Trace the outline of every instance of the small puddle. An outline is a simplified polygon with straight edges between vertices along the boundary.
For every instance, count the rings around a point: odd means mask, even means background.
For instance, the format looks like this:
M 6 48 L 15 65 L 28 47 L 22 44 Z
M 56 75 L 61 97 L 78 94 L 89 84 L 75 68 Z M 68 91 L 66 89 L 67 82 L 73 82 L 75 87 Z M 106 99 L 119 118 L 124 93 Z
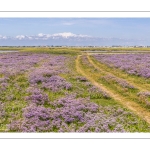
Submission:
M 6 53 L 15 52 L 19 52 L 15 50 L 0 50 L 0 53 Z

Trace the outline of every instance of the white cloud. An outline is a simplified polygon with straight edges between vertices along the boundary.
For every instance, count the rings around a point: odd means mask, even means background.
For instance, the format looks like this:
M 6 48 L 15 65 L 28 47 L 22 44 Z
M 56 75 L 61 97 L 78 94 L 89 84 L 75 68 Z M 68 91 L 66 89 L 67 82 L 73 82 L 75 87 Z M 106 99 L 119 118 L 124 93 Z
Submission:
M 5 39 L 9 39 L 7 38 L 9 37 L 0 35 L 0 39 L 7 40 Z
M 134 39 L 115 38 L 113 37 L 106 38 L 102 37 L 94 37 L 86 35 L 80 34 L 75 34 L 71 32 L 61 32 L 63 33 L 48 34 L 40 33 L 36 35 L 28 35 L 30 36 L 24 35 L 18 35 L 14 37 L 0 35 L 0 40 L 8 40 L 6 39 L 13 40 L 38 40 L 36 41 L 40 40 L 44 40 L 42 41 L 49 40 L 60 40 L 58 39 L 62 40 L 77 41 L 90 41 L 88 40 L 93 41 L 115 41 L 113 40 L 118 41 L 116 40 L 121 41 L 130 41 Z M 143 39 L 135 39 L 133 40 L 139 41 L 143 41 Z
M 69 22 L 65 22 L 61 24 L 64 24 L 62 25 L 70 26 L 74 24 L 75 23 Z
M 25 39 L 25 36 L 23 35 L 17 35 L 15 38 L 20 40 Z
M 48 34 L 40 33 L 36 35 L 29 35 L 31 36 L 23 35 L 18 35 L 14 37 L 4 36 L 0 35 L 0 39 L 9 39 L 24 40 L 43 40 L 54 39 L 58 39 L 62 38 L 66 39 L 73 38 L 88 38 L 91 36 L 79 34 L 75 34 L 70 32 L 61 32 L 63 33 Z
M 74 34 L 70 32 L 64 32 L 62 33 L 58 33 L 51 35 L 54 37 L 61 36 L 59 37 L 66 38 L 74 37 L 78 38 L 78 37 L 82 38 L 87 37 L 91 37 L 87 35 L 78 34 Z
M 42 37 L 46 34 L 41 33 L 40 34 L 39 32 L 38 37 Z
M 1 37 L 4 39 L 8 39 L 8 37 L 6 36 Z
M 34 38 L 30 36 L 29 37 L 28 35 L 28 39 L 31 40 Z
M 70 32 L 65 32 L 61 33 L 58 33 L 51 35 L 55 37 L 56 36 L 60 36 L 64 38 L 72 37 L 76 37 L 76 34 L 74 34 Z
M 14 36 L 6 36 L 0 35 L 0 41 L 2 41 L 4 40 L 4 43 L 8 40 L 8 44 L 9 43 L 11 39 L 12 40 L 14 44 L 16 41 L 17 45 L 20 43 L 25 43 L 25 45 L 28 44 L 28 41 L 35 41 L 32 43 L 43 43 L 52 44 L 52 45 L 57 43 L 59 45 L 63 44 L 74 45 L 90 45 L 91 42 L 91 45 L 109 45 L 120 44 L 135 45 L 135 43 L 138 43 L 138 45 L 141 43 L 148 43 L 149 41 L 149 39 L 146 40 L 148 41 L 144 41 L 144 39 L 140 38 L 132 39 L 118 38 L 112 37 L 106 38 L 108 37 L 97 37 L 80 34 L 76 34 L 69 32 L 61 32 L 63 33 L 48 34 L 40 33 L 36 35 L 19 35 L 12 37 Z
M 37 38 L 35 39 L 41 39 L 46 40 L 52 36 L 50 34 L 46 34 L 40 33 L 36 36 L 33 36 Z

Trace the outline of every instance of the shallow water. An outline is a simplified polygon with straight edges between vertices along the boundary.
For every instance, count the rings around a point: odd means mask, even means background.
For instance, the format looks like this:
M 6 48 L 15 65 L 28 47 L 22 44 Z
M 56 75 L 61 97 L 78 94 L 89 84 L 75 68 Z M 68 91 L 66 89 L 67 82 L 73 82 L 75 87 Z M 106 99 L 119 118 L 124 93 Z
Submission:
M 0 53 L 6 53 L 13 52 L 17 52 L 19 51 L 11 50 L 13 51 L 9 50 L 10 51 L 6 50 L 0 50 Z
M 90 51 L 83 51 L 81 52 L 94 53 L 150 53 L 150 51 L 138 51 L 140 50 L 136 51 L 132 51 L 134 50 L 128 51 L 130 50 L 122 51 L 124 50 L 120 51 L 100 51 L 102 50 L 98 51 L 92 51 L 88 50 Z

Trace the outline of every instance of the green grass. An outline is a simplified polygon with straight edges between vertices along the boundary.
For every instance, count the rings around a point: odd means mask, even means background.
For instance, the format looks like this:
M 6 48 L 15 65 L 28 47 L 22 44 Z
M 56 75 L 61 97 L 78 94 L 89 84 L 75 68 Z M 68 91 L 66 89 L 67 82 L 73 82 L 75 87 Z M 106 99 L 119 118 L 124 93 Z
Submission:
M 63 55 L 69 58 L 65 63 L 65 66 L 69 69 L 69 73 L 59 74 L 65 79 L 72 84 L 72 88 L 68 91 L 66 90 L 62 90 L 58 92 L 52 92 L 51 90 L 45 89 L 44 92 L 48 94 L 50 101 L 54 101 L 62 97 L 66 97 L 66 93 L 71 94 L 77 93 L 76 94 L 77 98 L 86 98 L 90 97 L 90 101 L 95 103 L 101 106 L 113 106 L 120 107 L 124 108 L 124 107 L 111 98 L 107 99 L 102 96 L 103 95 L 92 92 L 94 93 L 89 93 L 89 87 L 91 86 L 86 85 L 86 82 L 79 81 L 78 82 L 77 77 L 82 75 L 76 71 L 75 62 L 77 55 L 81 55 L 83 50 L 89 50 L 89 48 L 56 48 L 58 47 L 50 48 L 45 48 L 31 47 L 27 48 L 21 47 L 22 48 L 8 47 L 4 47 L 6 48 L 1 47 L 0 49 L 3 50 L 18 50 L 23 53 L 25 52 L 34 53 L 41 54 L 39 53 L 44 53 L 52 55 Z M 9 86 L 2 94 L 0 98 L 0 99 L 5 105 L 6 116 L 5 117 L 0 119 L 0 131 L 2 132 L 7 131 L 7 126 L 13 118 L 13 120 L 18 120 L 22 118 L 22 113 L 23 108 L 24 108 L 30 104 L 25 100 L 25 97 L 29 95 L 26 91 L 26 90 L 29 86 L 28 77 L 28 72 L 24 74 L 19 74 L 10 78 L 9 83 L 8 81 Z M 124 89 L 119 85 L 116 83 L 110 82 L 112 81 L 106 82 L 101 78 L 107 74 L 103 73 L 93 67 L 88 61 L 84 63 L 81 59 L 80 63 L 82 67 L 86 72 L 87 73 L 98 82 L 103 84 L 109 88 L 109 89 L 114 91 L 127 98 L 129 98 L 132 100 L 137 101 L 137 97 L 136 94 L 140 91 L 136 90 Z M 103 64 L 99 64 L 99 62 L 98 62 L 91 57 L 94 62 L 107 72 L 110 72 L 117 76 L 133 82 L 138 79 L 141 79 L 136 82 L 137 83 L 145 85 L 145 83 L 149 83 L 150 81 L 146 81 L 143 79 L 130 76 L 130 78 L 128 75 L 117 69 L 115 70 L 112 69 Z M 125 128 L 131 131 L 144 132 L 149 132 L 150 130 L 146 127 L 148 126 L 146 122 L 137 117 L 139 121 L 140 126 L 136 125 L 131 127 L 132 126 L 125 126 Z M 107 48 L 90 48 L 90 50 L 107 50 L 109 49 Z M 43 61 L 42 61 L 34 65 L 35 69 L 36 68 L 40 67 L 42 65 Z M 13 99 L 12 97 L 9 101 L 9 97 L 13 94 Z M 46 107 L 51 107 L 47 104 L 43 105 Z M 119 50 L 121 49 L 112 49 L 114 48 L 108 50 Z M 19 86 L 19 88 L 16 88 L 15 84 Z M 1 73 L 0 78 L 4 76 Z M 41 85 L 39 84 L 39 88 L 41 88 Z M 128 119 L 132 118 L 130 115 Z M 141 125 L 142 123 L 143 127 L 142 129 Z M 150 85 L 147 86 L 150 87 Z M 91 81 L 86 81 L 89 82 Z
M 27 106 L 27 102 L 25 100 L 25 96 L 27 96 L 26 91 L 25 93 L 27 86 L 28 88 L 28 83 L 26 77 L 23 75 L 17 75 L 19 76 L 11 77 L 11 78 L 8 83 L 9 85 L 5 91 L 1 94 L 1 100 L 5 105 L 5 115 L 6 113 L 5 119 L 1 125 L 0 126 L 0 131 L 6 131 L 7 127 L 6 125 L 9 124 L 12 119 L 14 120 L 21 119 L 22 117 L 22 109 L 26 107 Z M 20 88 L 16 88 L 15 85 L 16 83 L 19 87 Z M 13 117 L 14 116 L 16 117 Z
M 100 99 L 91 99 L 91 101 L 101 106 L 119 106 L 117 107 L 121 106 L 120 107 L 122 106 L 118 104 L 115 100 L 111 99 L 108 99 L 102 98 Z

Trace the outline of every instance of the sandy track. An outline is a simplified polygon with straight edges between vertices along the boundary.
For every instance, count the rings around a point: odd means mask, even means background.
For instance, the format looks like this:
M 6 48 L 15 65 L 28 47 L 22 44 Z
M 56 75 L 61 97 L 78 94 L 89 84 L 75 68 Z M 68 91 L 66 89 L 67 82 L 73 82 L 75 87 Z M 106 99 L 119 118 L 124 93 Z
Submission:
M 126 99 L 122 96 L 116 93 L 112 92 L 112 91 L 107 89 L 107 87 L 95 81 L 92 77 L 88 75 L 89 74 L 85 72 L 84 69 L 83 70 L 80 64 L 81 55 L 78 55 L 77 59 L 76 60 L 76 70 L 90 81 L 91 81 L 92 84 L 108 93 L 110 96 L 118 102 L 122 104 L 125 107 L 132 111 L 136 114 L 141 118 L 145 120 L 146 122 L 150 124 L 150 112 L 144 108 L 142 107 L 138 104 L 137 103 L 130 100 Z

